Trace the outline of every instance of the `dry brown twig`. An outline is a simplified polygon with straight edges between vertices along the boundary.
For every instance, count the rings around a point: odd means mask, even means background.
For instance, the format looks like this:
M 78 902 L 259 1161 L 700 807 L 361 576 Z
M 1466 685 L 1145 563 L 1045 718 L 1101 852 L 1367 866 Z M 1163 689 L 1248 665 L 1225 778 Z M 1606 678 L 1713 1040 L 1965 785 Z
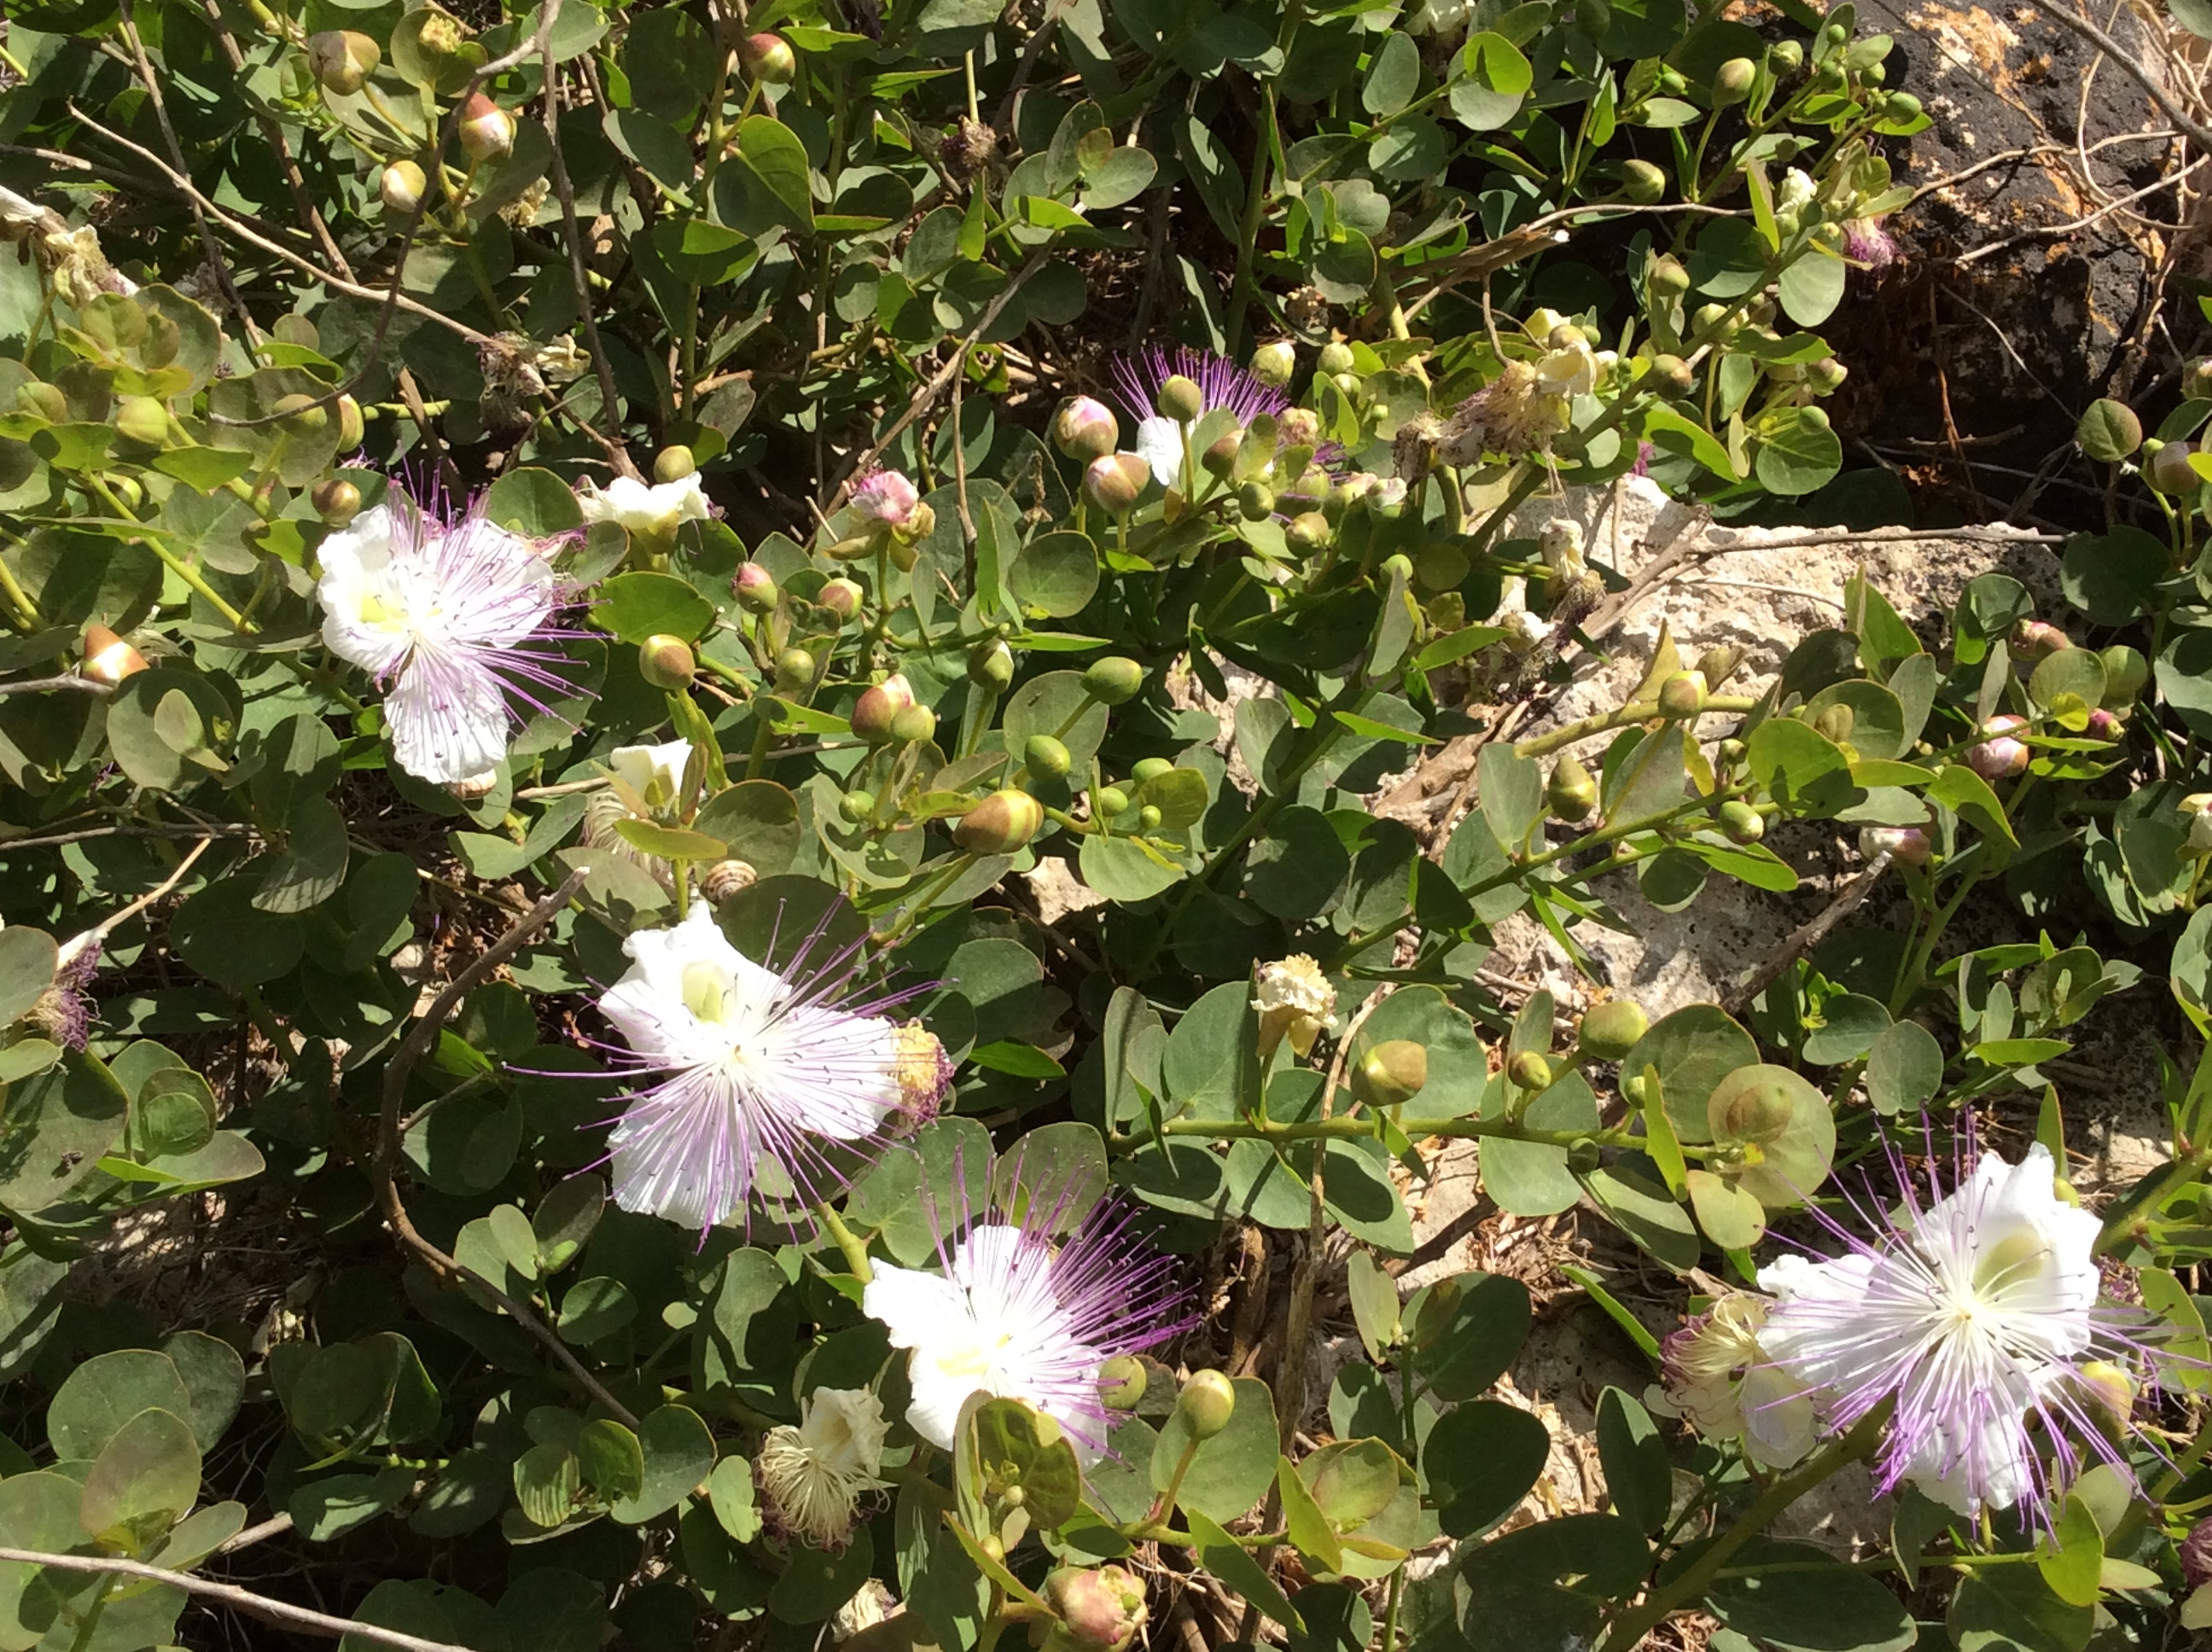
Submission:
M 438 993 L 402 1039 L 386 1067 L 371 1177 L 378 1204 L 398 1239 L 445 1283 L 465 1283 L 480 1291 L 551 1352 L 574 1379 L 614 1418 L 635 1430 L 639 1420 L 578 1358 L 566 1343 L 532 1309 L 429 1241 L 414 1226 L 398 1189 L 397 1174 L 402 1144 L 401 1114 L 408 1078 L 448 1018 L 467 996 L 566 907 L 587 875 L 580 868 L 510 926 L 507 930 Z
M 338 1617 L 262 1596 L 237 1586 L 135 1561 L 101 1556 L 63 1555 L 14 1547 L 0 1547 L 0 1563 L 32 1564 L 62 1570 L 118 1576 L 164 1584 L 222 1602 L 240 1613 L 295 1631 L 319 1636 L 356 1637 L 397 1649 L 398 1652 L 469 1652 L 453 1643 L 434 1641 L 357 1620 Z

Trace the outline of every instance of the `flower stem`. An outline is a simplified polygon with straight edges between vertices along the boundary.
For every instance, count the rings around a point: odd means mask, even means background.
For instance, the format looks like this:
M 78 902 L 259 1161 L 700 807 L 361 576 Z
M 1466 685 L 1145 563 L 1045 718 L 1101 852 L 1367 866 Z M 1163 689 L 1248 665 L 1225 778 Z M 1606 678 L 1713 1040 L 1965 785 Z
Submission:
M 1892 1407 L 1886 1403 L 1865 1417 L 1825 1452 L 1794 1473 L 1778 1476 L 1736 1522 L 1666 1585 L 1651 1592 L 1642 1604 L 1617 1618 L 1601 1652 L 1630 1652 L 1649 1631 L 1675 1610 L 1699 1598 L 1731 1558 L 1784 1509 L 1814 1487 L 1873 1451 Z
M 824 1202 L 816 1204 L 813 1208 L 825 1229 L 843 1255 L 851 1272 L 864 1285 L 872 1281 L 873 1272 L 866 1242 L 854 1234 L 832 1206 Z

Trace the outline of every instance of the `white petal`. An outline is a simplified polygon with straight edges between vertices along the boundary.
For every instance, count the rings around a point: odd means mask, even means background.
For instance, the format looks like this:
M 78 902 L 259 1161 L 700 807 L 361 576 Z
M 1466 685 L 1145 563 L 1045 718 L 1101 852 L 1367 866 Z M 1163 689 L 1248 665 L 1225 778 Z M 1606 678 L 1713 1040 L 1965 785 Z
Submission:
M 862 1297 L 863 1312 L 885 1327 L 891 1346 L 912 1351 L 927 1346 L 949 1334 L 963 1335 L 972 1329 L 965 1295 L 954 1285 L 941 1276 L 878 1262 Z
M 407 773 L 443 786 L 466 780 L 498 767 L 506 756 L 510 720 L 499 680 L 471 660 L 431 658 L 418 648 L 386 698 L 385 711 L 395 762 Z
M 1178 485 L 1182 453 L 1182 439 L 1180 427 L 1172 420 L 1156 415 L 1141 420 L 1136 428 L 1132 450 L 1148 461 L 1154 478 L 1165 489 Z
M 1906 1471 L 1907 1478 L 1927 1496 L 1961 1515 L 1975 1514 L 1977 1492 L 1983 1505 L 1998 1510 L 2012 1508 L 2031 1489 L 2034 1470 L 2026 1455 L 2027 1436 L 2017 1414 L 2001 1412 L 1984 1419 L 1970 1440 L 1961 1442 L 1947 1436 L 1930 1435 L 1916 1449 Z

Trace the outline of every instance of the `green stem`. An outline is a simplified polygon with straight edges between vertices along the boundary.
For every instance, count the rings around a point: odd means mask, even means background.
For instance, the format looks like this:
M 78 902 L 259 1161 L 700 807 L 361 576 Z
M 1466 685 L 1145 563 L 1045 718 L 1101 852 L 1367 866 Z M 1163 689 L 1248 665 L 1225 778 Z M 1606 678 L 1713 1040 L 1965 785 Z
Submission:
M 39 629 L 43 622 L 36 606 L 16 579 L 3 557 L 0 557 L 0 592 L 15 611 L 15 616 L 21 629 L 27 632 Z
M 1710 1545 L 1667 1585 L 1651 1592 L 1642 1604 L 1617 1619 L 1601 1652 L 1628 1652 L 1641 1643 L 1646 1633 L 1674 1611 L 1698 1599 L 1730 1558 L 1784 1510 L 1814 1487 L 1874 1451 L 1891 1407 L 1886 1403 L 1864 1418 L 1843 1437 L 1812 1461 L 1791 1473 L 1778 1476 L 1729 1530 Z
M 1514 749 L 1517 755 L 1528 757 L 1543 756 L 1590 736 L 1658 719 L 1662 714 L 1656 700 L 1637 701 L 1576 721 L 1550 733 L 1518 743 Z M 1723 714 L 1745 714 L 1755 709 L 1759 701 L 1745 696 L 1712 695 L 1705 701 L 1702 713 Z
M 835 1209 L 825 1202 L 815 1205 L 813 1208 L 823 1225 L 843 1255 L 850 1272 L 865 1285 L 872 1280 L 873 1270 L 866 1242 L 854 1234 Z

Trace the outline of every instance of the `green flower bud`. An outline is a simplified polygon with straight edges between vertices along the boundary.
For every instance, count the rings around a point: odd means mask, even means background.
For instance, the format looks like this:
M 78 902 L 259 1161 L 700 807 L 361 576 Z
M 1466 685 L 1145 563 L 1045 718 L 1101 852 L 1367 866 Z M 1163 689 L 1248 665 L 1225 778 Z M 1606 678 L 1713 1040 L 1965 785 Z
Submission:
M 1355 366 L 1355 355 L 1348 344 L 1334 340 L 1322 347 L 1318 355 L 1316 367 L 1318 371 L 1331 377 L 1352 371 Z
M 1724 343 L 1733 339 L 1741 330 L 1741 320 L 1735 316 L 1729 306 L 1716 301 L 1700 307 L 1692 317 L 1693 330 L 1700 335 L 1711 334 L 1716 341 Z
M 683 639 L 666 633 L 650 635 L 639 646 L 638 662 L 640 674 L 649 685 L 672 693 L 688 689 L 696 677 L 696 662 L 692 650 Z
M 23 410 L 52 423 L 67 422 L 70 416 L 65 397 L 58 386 L 40 380 L 21 385 L 17 390 L 17 405 Z
M 2144 655 L 2130 646 L 2116 644 L 2101 650 L 2100 657 L 2106 671 L 2106 689 L 2102 702 L 2107 707 L 2119 708 L 2132 704 L 2150 680 L 2151 668 Z
M 168 440 L 168 414 L 161 400 L 149 396 L 126 396 L 120 400 L 112 418 L 118 434 L 132 442 L 149 446 L 164 446 Z
M 1795 72 L 1802 66 L 1805 52 L 1802 43 L 1793 39 L 1786 39 L 1772 44 L 1768 50 L 1768 63 L 1778 76 Z
M 2077 424 L 2077 439 L 2087 457 L 2100 463 L 2114 463 L 2128 459 L 2142 446 L 2143 433 L 2139 416 L 2125 404 L 2112 398 L 2102 398 L 2092 403 Z
M 352 483 L 339 477 L 330 477 L 317 484 L 311 495 L 311 500 L 320 519 L 333 530 L 343 528 L 351 522 L 361 508 L 362 498 L 359 490 Z
M 1890 119 L 1896 121 L 1909 121 L 1918 118 L 1923 112 L 1923 105 L 1917 96 L 1903 91 L 1893 91 L 1886 94 L 1884 114 Z
M 1142 1401 L 1149 1385 L 1149 1375 L 1142 1361 L 1132 1355 L 1121 1355 L 1107 1360 L 1101 1369 L 1098 1380 L 1101 1403 L 1109 1411 L 1131 1412 Z
M 1743 102 L 1749 97 L 1757 77 L 1757 65 L 1748 58 L 1734 58 L 1724 62 L 1716 72 L 1711 88 L 1711 100 L 1716 107 L 1727 107 Z
M 1507 1068 L 1510 1083 L 1522 1090 L 1533 1091 L 1545 1088 L 1553 1081 L 1551 1064 L 1546 1056 L 1534 1051 L 1524 1051 L 1513 1057 Z
M 338 94 L 356 94 L 380 63 L 382 52 L 373 38 L 355 31 L 325 31 L 309 36 L 306 46 L 311 70 L 324 90 Z
M 1613 1061 L 1622 1060 L 1649 1029 L 1649 1017 L 1640 1005 L 1631 1000 L 1615 999 L 1598 1004 L 1583 1017 L 1578 1030 L 1579 1048 L 1598 1060 Z
M 842 622 L 849 622 L 858 614 L 866 593 L 858 583 L 848 578 L 837 577 L 826 582 L 816 598 L 817 605 L 829 611 Z
M 1147 832 L 1158 829 L 1164 823 L 1164 817 L 1163 811 L 1156 805 L 1146 805 L 1139 809 L 1139 817 L 1141 828 Z
M 1317 510 L 1307 510 L 1292 518 L 1285 531 L 1285 540 L 1292 551 L 1298 553 L 1311 553 L 1324 548 L 1331 540 L 1332 530 L 1325 514 Z
M 1815 730 L 1832 742 L 1839 744 L 1848 739 L 1855 725 L 1855 716 L 1850 705 L 1838 703 L 1823 708 L 1813 720 Z
M 777 658 L 775 674 L 776 687 L 789 692 L 801 689 L 812 683 L 817 665 L 811 653 L 805 649 L 794 647 L 783 651 Z
M 1024 745 L 1024 756 L 1025 766 L 1032 774 L 1054 779 L 1064 777 L 1073 766 L 1071 754 L 1063 742 L 1050 735 L 1038 734 L 1029 738 Z
M 659 451 L 655 459 L 653 471 L 655 483 L 665 484 L 678 481 L 695 474 L 698 467 L 691 447 L 682 444 L 672 444 Z
M 937 728 L 937 720 L 934 712 L 927 707 L 914 705 L 902 710 L 892 719 L 891 733 L 894 740 L 900 744 L 915 744 L 926 743 L 933 739 Z
M 1427 1081 L 1428 1060 L 1425 1047 L 1411 1040 L 1392 1040 L 1370 1048 L 1354 1066 L 1349 1079 L 1355 1096 L 1363 1103 L 1373 1108 L 1401 1105 L 1419 1094 Z
M 1555 817 L 1567 823 L 1577 822 L 1588 817 L 1595 808 L 1599 799 L 1596 781 L 1584 765 L 1572 756 L 1562 756 L 1558 761 L 1547 784 L 1547 798 L 1550 813 Z
M 1134 660 L 1122 656 L 1108 656 L 1093 662 L 1083 675 L 1083 688 L 1091 699 L 1107 707 L 1118 707 L 1135 696 L 1144 684 L 1144 669 Z
M 1666 173 L 1653 162 L 1638 157 L 1624 163 L 1621 192 L 1626 198 L 1636 204 L 1652 204 L 1661 200 L 1666 193 L 1668 180 Z
M 1126 791 L 1116 786 L 1108 785 L 1097 788 L 1091 795 L 1091 812 L 1094 819 L 1113 820 L 1127 812 L 1130 806 L 1130 799 Z
M 1662 353 L 1651 358 L 1651 373 L 1653 376 L 1678 392 L 1687 392 L 1693 388 L 1697 381 L 1695 370 L 1680 355 Z
M 1757 842 L 1764 836 L 1764 817 L 1754 806 L 1742 799 L 1730 799 L 1721 807 L 1719 817 L 1723 832 L 1732 841 L 1743 846 Z
M 271 410 L 283 422 L 283 426 L 289 432 L 302 434 L 311 434 L 325 428 L 328 423 L 328 414 L 325 407 L 315 398 L 301 393 L 294 393 L 281 398 Z
M 1672 720 L 1680 720 L 1695 716 L 1703 710 L 1707 694 L 1707 683 L 1700 672 L 1693 670 L 1676 672 L 1662 683 L 1657 695 L 1657 707 L 1661 716 Z
M 1176 766 L 1170 759 L 1159 757 L 1150 757 L 1140 760 L 1133 766 L 1132 780 L 1140 785 L 1172 772 Z
M 1810 364 L 1805 368 L 1806 375 L 1819 393 L 1828 394 L 1839 388 L 1848 377 L 1848 367 L 1831 355 Z
M 1225 479 L 1233 473 L 1243 438 L 1243 431 L 1231 431 L 1218 438 L 1206 446 L 1200 456 L 1201 465 L 1209 475 L 1218 479 Z
M 1160 416 L 1184 424 L 1194 422 L 1202 415 L 1205 407 L 1203 390 L 1194 380 L 1179 374 L 1169 377 L 1162 385 L 1155 398 L 1156 406 Z
M 839 800 L 839 812 L 848 822 L 857 824 L 868 821 L 873 815 L 877 801 L 874 794 L 862 788 L 845 793 Z
M 1297 362 L 1295 347 L 1288 339 L 1277 339 L 1258 346 L 1250 357 L 1249 369 L 1255 378 L 1264 385 L 1277 388 L 1287 385 L 1295 372 Z
M 1233 1414 L 1237 1399 L 1235 1388 L 1229 1378 L 1218 1370 L 1207 1370 L 1194 1373 L 1184 1385 L 1178 1397 L 1176 1411 L 1191 1438 L 1202 1442 L 1220 1434 L 1228 1425 Z
M 2190 399 L 2212 399 L 2212 357 L 2199 357 L 2185 368 L 2181 385 L 2185 397 Z
M 365 432 L 364 417 L 359 403 L 349 394 L 341 394 L 336 402 L 340 421 L 339 449 L 341 452 L 349 452 L 361 446 Z
M 1247 522 L 1255 522 L 1267 519 L 1273 514 L 1276 502 L 1274 493 L 1265 484 L 1257 481 L 1245 483 L 1238 491 L 1237 501 L 1239 514 Z
M 1016 665 L 1010 647 L 1002 640 L 994 640 L 975 648 L 969 656 L 968 674 L 972 683 L 994 693 L 1002 691 L 1011 684 Z
M 1778 1139 L 1789 1127 L 1794 1109 L 1790 1091 L 1784 1080 L 1772 1077 L 1773 1068 L 1743 1067 L 1721 1081 L 1708 1102 L 1708 1122 L 1717 1138 L 1735 1143 L 1768 1143 Z
M 1028 845 L 1042 828 L 1045 819 L 1042 806 L 1036 799 L 1016 788 L 1005 788 L 990 794 L 960 819 L 952 830 L 955 843 L 971 853 L 992 855 L 1013 853 Z

